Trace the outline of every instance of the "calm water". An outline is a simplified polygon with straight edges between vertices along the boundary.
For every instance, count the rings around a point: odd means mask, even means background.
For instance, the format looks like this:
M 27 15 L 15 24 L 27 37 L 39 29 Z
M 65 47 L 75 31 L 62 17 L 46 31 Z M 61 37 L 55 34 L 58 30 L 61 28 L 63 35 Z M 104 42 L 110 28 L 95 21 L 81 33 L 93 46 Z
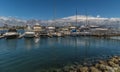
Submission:
M 23 39 L 25 38 L 19 39 L 10 39 L 8 40 L 4 39 L 0 39 L 0 72 L 38 72 L 45 69 L 58 68 L 60 68 L 66 65 L 72 64 L 76 62 L 78 63 L 82 63 L 85 61 L 92 61 L 93 59 L 95 60 L 108 57 L 109 56 L 116 55 L 120 55 L 120 40 L 118 39 L 108 39 L 89 37 L 67 37 L 63 38 L 49 38 L 31 39 Z

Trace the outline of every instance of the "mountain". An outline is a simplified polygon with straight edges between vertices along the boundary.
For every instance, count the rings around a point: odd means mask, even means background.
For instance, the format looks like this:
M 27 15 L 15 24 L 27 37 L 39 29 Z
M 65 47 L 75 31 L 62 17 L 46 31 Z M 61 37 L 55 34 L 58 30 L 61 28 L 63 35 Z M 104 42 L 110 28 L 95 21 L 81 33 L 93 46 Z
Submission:
M 92 16 L 78 15 L 77 16 L 75 15 L 73 16 L 66 17 L 59 19 L 57 19 L 53 21 L 53 20 L 48 21 L 48 23 L 51 23 L 49 24 L 53 23 L 59 26 L 60 24 L 60 26 L 73 25 L 77 26 L 86 25 L 84 24 L 89 25 L 98 25 L 108 27 L 120 27 L 120 18 L 106 18 L 98 16 L 94 17 Z
M 100 17 L 99 15 L 95 17 L 93 16 L 78 15 L 77 16 L 75 15 L 73 16 L 71 16 L 58 19 L 52 20 L 42 20 L 32 19 L 26 20 L 13 17 L 0 17 L 0 26 L 4 26 L 4 24 L 6 24 L 14 26 L 14 25 L 17 26 L 15 25 L 20 26 L 21 26 L 29 24 L 29 25 L 33 25 L 37 23 L 38 23 L 43 26 L 50 26 L 48 25 L 57 26 L 62 26 L 71 25 L 80 26 L 85 24 L 89 25 L 93 24 L 91 25 L 98 25 L 108 27 L 120 27 L 120 18 L 108 18 Z
M 0 26 L 4 26 L 4 24 L 10 25 L 11 26 L 15 26 L 13 25 L 17 26 L 16 25 L 20 26 L 25 24 L 26 22 L 26 20 L 24 20 L 12 17 L 0 17 Z

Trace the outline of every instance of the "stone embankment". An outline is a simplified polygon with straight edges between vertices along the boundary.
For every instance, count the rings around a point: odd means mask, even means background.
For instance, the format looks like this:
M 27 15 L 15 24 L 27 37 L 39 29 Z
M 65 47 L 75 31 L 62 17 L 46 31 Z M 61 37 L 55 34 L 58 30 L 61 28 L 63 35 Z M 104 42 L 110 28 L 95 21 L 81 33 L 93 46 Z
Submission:
M 94 64 L 90 66 L 80 65 L 74 65 L 72 66 L 73 65 L 69 66 L 65 66 L 65 67 L 61 69 L 57 69 L 51 72 L 120 72 L 120 57 L 119 56 L 115 56 L 113 57 L 112 57 L 106 60 L 101 60 Z

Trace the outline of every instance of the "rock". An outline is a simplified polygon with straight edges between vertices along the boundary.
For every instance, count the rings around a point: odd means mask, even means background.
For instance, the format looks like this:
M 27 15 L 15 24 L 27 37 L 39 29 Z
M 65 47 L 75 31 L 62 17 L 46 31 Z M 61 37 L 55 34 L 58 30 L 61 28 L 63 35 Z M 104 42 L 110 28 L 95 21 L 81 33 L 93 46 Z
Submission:
M 65 72 L 77 72 L 77 67 L 73 65 L 74 66 L 65 66 L 62 71 Z
M 77 72 L 77 70 L 71 70 L 68 72 Z
M 87 62 L 86 64 L 85 62 L 83 66 L 78 64 L 72 65 L 73 66 L 68 66 L 64 67 L 64 68 L 61 72 L 120 72 L 120 57 L 116 56 L 115 56 L 110 59 L 106 61 L 105 59 L 105 61 L 101 60 L 97 63 L 93 64 L 95 65 L 90 65 L 88 66 Z M 60 72 L 59 70 L 56 72 Z
M 106 70 L 106 65 L 102 64 L 100 64 L 99 67 L 100 70 L 102 71 Z
M 89 72 L 89 71 L 88 67 L 82 67 L 78 70 L 81 72 Z
M 107 65 L 107 62 L 101 60 L 100 59 L 99 64 L 102 64 Z
M 108 65 L 112 67 L 119 67 L 119 65 L 114 63 L 113 61 L 108 61 Z
M 116 58 L 119 60 L 117 61 L 120 61 L 120 57 Z
M 116 72 L 120 72 L 120 68 L 119 67 L 116 71 Z
M 118 56 L 113 56 L 113 58 L 118 58 Z
M 113 68 L 109 66 L 106 66 L 106 70 L 104 71 L 109 72 L 114 72 Z
M 90 67 L 90 72 L 103 72 L 98 69 L 94 67 Z
M 89 63 L 85 62 L 84 61 L 83 66 L 87 66 L 88 64 Z
M 81 65 L 77 65 L 77 68 L 84 67 Z
M 97 68 L 98 68 L 100 64 L 96 63 L 95 66 Z
M 96 67 L 103 72 L 114 72 L 113 68 L 107 65 L 101 64 L 97 64 Z
M 113 70 L 116 72 L 120 72 L 120 67 L 113 67 Z
M 117 58 L 118 57 L 114 57 L 110 59 L 111 61 L 117 64 L 119 61 Z

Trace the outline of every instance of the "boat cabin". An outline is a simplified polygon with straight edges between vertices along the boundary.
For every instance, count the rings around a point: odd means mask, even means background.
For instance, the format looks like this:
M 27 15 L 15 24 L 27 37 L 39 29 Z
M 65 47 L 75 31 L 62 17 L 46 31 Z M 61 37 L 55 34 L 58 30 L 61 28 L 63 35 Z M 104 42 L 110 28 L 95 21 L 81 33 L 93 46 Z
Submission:
M 47 27 L 47 31 L 50 32 L 55 32 L 55 30 L 56 28 L 52 26 L 48 26 L 50 27 Z
M 33 27 L 34 32 L 36 33 L 40 33 L 42 30 L 42 28 L 37 22 Z

